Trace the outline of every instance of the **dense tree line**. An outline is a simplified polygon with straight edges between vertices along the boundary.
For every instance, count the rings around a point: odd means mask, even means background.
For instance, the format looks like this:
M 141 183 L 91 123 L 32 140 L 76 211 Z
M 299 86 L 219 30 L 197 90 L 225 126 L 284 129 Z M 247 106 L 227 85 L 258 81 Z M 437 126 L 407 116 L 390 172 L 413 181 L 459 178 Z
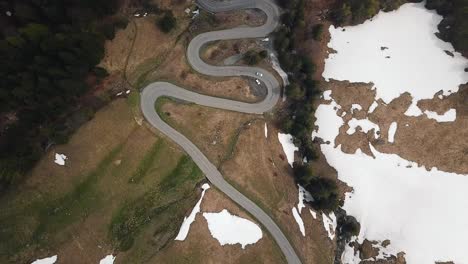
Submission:
M 442 15 L 444 18 L 438 26 L 440 32 L 439 37 L 444 40 L 451 42 L 456 50 L 462 52 L 466 56 L 468 53 L 468 0 L 426 0 L 426 8 L 436 10 L 438 14 Z
M 285 93 L 291 102 L 288 107 L 287 115 L 282 116 L 280 122 L 282 130 L 290 134 L 294 137 L 295 144 L 299 147 L 301 156 L 309 160 L 315 159 L 316 155 L 312 147 L 312 143 L 310 135 L 313 128 L 313 116 L 314 110 L 312 105 L 313 99 L 320 93 L 317 85 L 317 81 L 312 78 L 315 71 L 316 67 L 308 57 L 295 52 L 295 30 L 300 29 L 304 27 L 304 0 L 298 1 L 285 1 L 280 4 L 284 7 L 288 8 L 282 17 L 283 26 L 278 29 L 274 37 L 274 44 L 275 48 L 278 53 L 278 58 L 282 68 L 287 72 L 290 83 L 285 88 Z
M 288 107 L 286 113 L 281 116 L 279 122 L 281 129 L 293 136 L 294 144 L 299 147 L 299 151 L 301 159 L 305 158 L 306 162 L 300 162 L 294 163 L 293 169 L 295 180 L 311 193 L 314 199 L 311 204 L 315 209 L 325 211 L 332 211 L 338 208 L 339 202 L 339 195 L 337 185 L 333 180 L 314 174 L 311 165 L 307 162 L 317 158 L 311 137 L 314 124 L 314 112 L 313 101 L 320 92 L 318 88 L 318 83 L 313 77 L 316 67 L 312 61 L 306 56 L 295 51 L 295 31 L 304 29 L 305 26 L 304 11 L 305 0 L 288 1 L 284 0 L 279 3 L 286 11 L 282 17 L 283 26 L 278 29 L 274 37 L 274 44 L 275 48 L 278 53 L 278 58 L 282 68 L 288 73 L 289 83 L 285 88 L 285 93 L 289 100 Z M 321 26 L 317 26 L 312 30 L 315 37 L 319 40 L 322 29 Z
M 294 176 L 297 182 L 302 186 L 312 195 L 313 199 L 310 203 L 313 208 L 317 210 L 326 211 L 332 211 L 337 209 L 339 205 L 339 197 L 338 188 L 336 184 L 333 180 L 315 175 L 311 165 L 306 163 L 298 162 L 293 163 L 293 170 Z
M 354 25 L 362 23 L 366 20 L 373 17 L 381 10 L 386 12 L 394 10 L 398 8 L 402 4 L 406 2 L 406 0 L 342 0 L 338 1 L 332 11 L 332 18 L 336 24 L 341 25 Z
M 67 135 L 61 132 L 66 128 L 59 120 L 76 106 L 78 98 L 88 91 L 91 85 L 85 80 L 91 76 L 99 79 L 107 74 L 105 70 L 96 66 L 104 55 L 104 42 L 106 38 L 113 38 L 115 27 L 125 27 L 126 19 L 107 20 L 103 19 L 117 10 L 117 0 L 16 0 L 14 1 L 0 1 L 1 17 L 0 63 L 0 116 L 2 120 L 0 135 L 0 190 L 4 189 L 32 167 L 44 151 L 46 147 L 52 143 L 64 143 Z

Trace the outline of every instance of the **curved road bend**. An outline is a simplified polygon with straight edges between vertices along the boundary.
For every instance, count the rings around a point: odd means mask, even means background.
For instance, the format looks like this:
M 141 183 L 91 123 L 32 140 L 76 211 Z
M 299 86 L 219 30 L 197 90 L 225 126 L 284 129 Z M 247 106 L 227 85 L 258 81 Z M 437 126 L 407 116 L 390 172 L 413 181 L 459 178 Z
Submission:
M 199 0 L 198 4 L 203 8 L 213 12 L 227 11 L 236 9 L 259 8 L 267 14 L 267 20 L 265 24 L 259 27 L 241 27 L 218 31 L 214 31 L 201 34 L 192 39 L 188 47 L 187 54 L 188 61 L 195 70 L 205 75 L 218 76 L 247 76 L 259 79 L 264 83 L 268 91 L 266 98 L 261 102 L 252 104 L 198 94 L 166 82 L 155 82 L 145 87 L 141 93 L 141 107 L 143 114 L 149 123 L 183 148 L 203 172 L 211 183 L 251 214 L 271 233 L 289 263 L 302 263 L 293 248 L 278 226 L 263 210 L 228 183 L 217 169 L 195 145 L 183 135 L 164 122 L 155 111 L 155 102 L 157 98 L 165 96 L 179 99 L 205 106 L 251 114 L 261 114 L 272 109 L 278 101 L 280 85 L 273 75 L 263 69 L 255 67 L 231 66 L 214 66 L 204 63 L 199 55 L 201 47 L 206 43 L 217 40 L 264 37 L 274 30 L 278 24 L 279 10 L 277 6 L 269 0 L 231 0 L 225 1 Z M 256 71 L 262 73 L 262 77 L 256 75 Z

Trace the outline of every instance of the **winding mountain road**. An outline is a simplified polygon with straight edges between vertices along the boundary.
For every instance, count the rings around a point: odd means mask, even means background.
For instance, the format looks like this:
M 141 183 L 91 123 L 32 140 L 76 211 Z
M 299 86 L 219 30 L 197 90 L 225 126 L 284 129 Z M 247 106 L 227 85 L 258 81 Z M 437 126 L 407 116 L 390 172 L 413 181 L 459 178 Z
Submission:
M 241 9 L 258 8 L 267 14 L 267 22 L 260 27 L 239 27 L 225 30 L 208 32 L 199 35 L 192 39 L 187 50 L 187 57 L 190 64 L 194 69 L 202 74 L 214 76 L 246 76 L 258 79 L 264 83 L 268 91 L 266 97 L 261 102 L 252 104 L 198 94 L 166 82 L 156 82 L 148 85 L 141 91 L 141 109 L 146 119 L 149 123 L 183 148 L 203 172 L 212 184 L 256 218 L 269 232 L 275 240 L 285 256 L 288 263 L 302 263 L 284 234 L 278 226 L 262 209 L 233 187 L 226 181 L 218 170 L 196 146 L 183 135 L 164 122 L 155 111 L 155 101 L 160 97 L 171 97 L 205 106 L 251 114 L 262 114 L 272 109 L 278 101 L 280 93 L 280 85 L 272 74 L 260 68 L 254 67 L 232 66 L 215 66 L 205 63 L 199 56 L 201 47 L 206 43 L 217 40 L 221 40 L 264 37 L 274 30 L 278 24 L 279 14 L 279 8 L 270 0 L 228 0 L 224 1 L 204 0 L 199 0 L 197 5 L 211 12 L 217 12 Z M 261 77 L 256 75 L 256 71 L 262 73 Z

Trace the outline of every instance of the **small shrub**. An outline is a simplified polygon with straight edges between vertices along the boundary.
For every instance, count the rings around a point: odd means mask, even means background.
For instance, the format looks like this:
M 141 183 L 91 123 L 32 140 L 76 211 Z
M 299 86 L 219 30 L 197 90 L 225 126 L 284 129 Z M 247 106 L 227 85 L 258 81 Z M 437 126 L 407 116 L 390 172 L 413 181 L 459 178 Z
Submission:
M 244 60 L 246 64 L 250 65 L 254 65 L 258 64 L 261 59 L 258 53 L 254 51 L 250 50 L 244 54 L 243 60 Z
M 359 235 L 360 229 L 360 225 L 358 221 L 357 221 L 355 217 L 347 215 L 346 215 L 339 217 L 337 221 L 338 231 L 340 235 L 343 239 L 348 242 L 351 238 L 351 237 Z
M 167 11 L 161 19 L 159 20 L 158 25 L 161 30 L 166 33 L 168 33 L 176 27 L 176 19 L 173 14 L 172 11 Z
M 324 28 L 323 24 L 318 24 L 314 25 L 314 26 L 312 30 L 312 35 L 313 39 L 317 41 L 321 40 L 321 39 L 323 32 L 323 28 Z
M 264 59 L 268 57 L 268 53 L 267 50 L 263 50 L 259 52 L 259 56 L 263 59 Z

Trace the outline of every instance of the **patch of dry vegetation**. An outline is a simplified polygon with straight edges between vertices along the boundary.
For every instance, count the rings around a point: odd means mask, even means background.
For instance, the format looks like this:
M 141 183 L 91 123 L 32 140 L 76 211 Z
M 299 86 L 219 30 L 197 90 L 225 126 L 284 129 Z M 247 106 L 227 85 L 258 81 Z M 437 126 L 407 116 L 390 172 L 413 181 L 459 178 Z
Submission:
M 165 250 L 146 263 L 286 263 L 286 262 L 280 250 L 266 231 L 262 230 L 263 236 L 256 244 L 247 245 L 245 249 L 241 248 L 240 244 L 221 246 L 217 240 L 211 236 L 206 219 L 202 215 L 203 212 L 219 212 L 226 208 L 232 214 L 256 222 L 236 204 L 213 187 L 206 191 L 201 206 L 201 211 L 196 217 L 190 228 L 190 232 L 184 241 L 177 241 L 173 243 Z
M 305 263 L 322 263 L 331 262 L 333 255 L 333 243 L 328 239 L 320 219 L 314 220 L 308 209 L 304 208 L 302 212 L 306 230 L 306 238 L 302 236 L 290 210 L 298 203 L 297 187 L 291 175 L 291 169 L 287 161 L 277 137 L 278 130 L 272 125 L 268 124 L 268 139 L 264 135 L 264 120 L 253 115 L 254 120 L 245 126 L 245 121 L 240 118 L 243 114 L 203 107 L 191 104 L 182 105 L 172 102 L 165 102 L 160 108 L 160 113 L 168 112 L 164 118 L 173 126 L 180 131 L 199 147 L 208 158 L 220 167 L 220 171 L 227 180 L 259 205 L 276 220 L 300 254 Z M 223 124 L 223 134 L 225 138 L 221 142 L 230 142 L 229 138 L 241 131 L 236 138 L 235 145 L 225 144 L 218 146 L 211 144 L 216 134 L 216 129 L 223 120 L 232 120 Z M 219 153 L 223 153 L 230 158 L 223 161 L 219 159 Z M 198 113 L 202 114 L 197 117 Z
M 366 133 L 358 131 L 352 135 L 345 134 L 349 125 L 344 125 L 340 130 L 340 134 L 336 139 L 335 145 L 341 145 L 344 152 L 353 153 L 359 148 L 368 155 L 372 156 L 369 146 L 369 142 L 380 152 L 397 154 L 403 158 L 417 163 L 428 168 L 436 167 L 440 170 L 462 174 L 468 174 L 468 158 L 466 154 L 468 150 L 468 142 L 464 139 L 468 134 L 468 108 L 466 103 L 468 90 L 465 84 L 458 92 L 446 97 L 439 98 L 440 93 L 435 94 L 433 98 L 419 101 L 417 106 L 423 111 L 428 110 L 442 114 L 451 109 L 456 109 L 457 115 L 455 122 L 438 122 L 423 115 L 416 117 L 404 115 L 412 100 L 411 96 L 406 92 L 386 105 L 382 100 L 378 100 L 378 107 L 371 113 L 367 113 L 368 108 L 375 98 L 375 91 L 371 90 L 373 84 L 351 83 L 344 81 L 333 81 L 325 85 L 324 90 L 331 89 L 333 98 L 343 108 L 338 112 L 339 116 L 344 110 L 346 114 L 343 118 L 345 124 L 352 118 L 360 119 L 367 118 L 380 127 L 380 139 L 374 139 L 373 130 Z M 387 142 L 389 126 L 392 122 L 397 122 L 398 126 L 395 136 L 395 143 Z M 364 110 L 356 111 L 352 115 L 350 109 L 352 103 L 360 104 Z
M 174 237 L 184 216 L 196 202 L 198 193 L 194 191 L 197 183 L 202 180 L 202 174 L 184 154 L 172 144 L 155 135 L 143 126 L 139 126 L 134 120 L 132 109 L 126 101 L 121 99 L 115 101 L 97 113 L 94 119 L 83 126 L 75 133 L 68 144 L 55 147 L 42 159 L 24 183 L 19 186 L 15 193 L 9 193 L 1 199 L 0 223 L 3 227 L 0 234 L 4 238 L 0 242 L 0 263 L 25 263 L 41 257 L 58 254 L 59 260 L 65 263 L 96 263 L 104 256 L 110 253 L 117 253 L 121 237 L 110 228 L 131 219 L 135 220 L 124 239 L 132 238 L 138 246 L 128 248 L 125 254 L 119 254 L 119 258 L 124 258 L 128 254 L 136 260 L 148 257 L 148 252 L 154 253 Z M 125 206 L 133 203 L 142 212 L 147 212 L 151 220 L 140 221 Z M 67 154 L 68 159 L 65 166 L 59 166 L 53 162 L 55 152 Z M 156 204 L 150 203 L 143 199 L 152 195 L 161 185 L 162 191 L 158 191 L 158 198 Z M 132 181 L 137 174 L 139 181 Z M 138 251 L 138 257 L 134 257 L 134 251 Z M 172 191 L 167 195 L 164 190 Z M 160 225 L 165 226 L 162 231 Z M 162 206 L 163 208 L 151 211 Z

